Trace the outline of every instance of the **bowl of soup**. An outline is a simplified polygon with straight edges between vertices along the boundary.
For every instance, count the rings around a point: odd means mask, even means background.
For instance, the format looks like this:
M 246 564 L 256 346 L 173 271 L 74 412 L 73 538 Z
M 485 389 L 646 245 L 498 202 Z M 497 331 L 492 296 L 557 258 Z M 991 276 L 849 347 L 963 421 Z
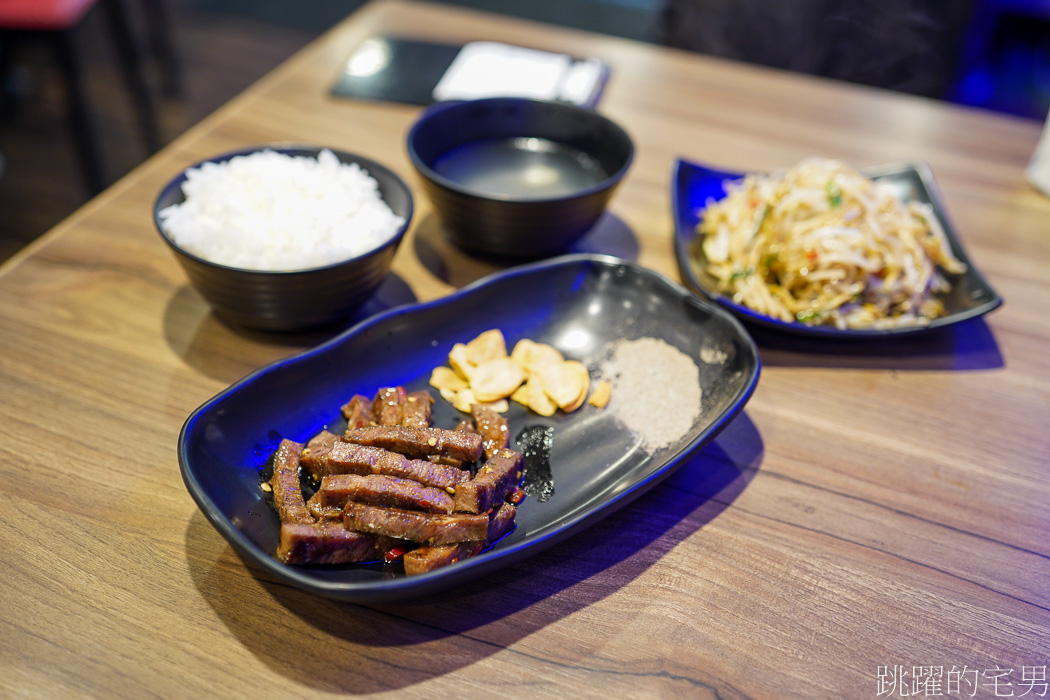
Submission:
M 423 112 L 407 134 L 407 151 L 435 213 L 452 242 L 468 252 L 507 258 L 534 259 L 563 253 L 594 227 L 634 159 L 634 144 L 622 127 L 594 110 L 568 103 L 509 97 L 435 104 Z

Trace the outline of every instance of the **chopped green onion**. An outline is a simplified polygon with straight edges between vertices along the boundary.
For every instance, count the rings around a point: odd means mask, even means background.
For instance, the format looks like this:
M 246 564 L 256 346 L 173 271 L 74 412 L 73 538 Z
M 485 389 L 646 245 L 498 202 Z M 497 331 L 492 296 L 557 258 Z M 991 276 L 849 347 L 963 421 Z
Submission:
M 762 262 L 764 266 L 768 268 L 775 264 L 779 261 L 779 257 L 777 253 L 772 253 L 765 256 Z
M 815 309 L 806 309 L 796 313 L 797 320 L 804 323 L 810 321 L 815 320 L 820 318 L 821 312 Z
M 753 235 L 759 232 L 768 217 L 770 213 L 771 207 L 768 203 L 765 203 L 761 212 L 757 219 L 756 219 L 753 231 Z
M 829 199 L 829 203 L 832 208 L 838 208 L 842 202 L 842 194 L 841 189 L 834 179 L 830 179 L 826 185 L 826 189 Z
M 752 266 L 750 266 L 745 269 L 733 272 L 730 278 L 730 281 L 745 278 L 755 273 L 755 268 Z

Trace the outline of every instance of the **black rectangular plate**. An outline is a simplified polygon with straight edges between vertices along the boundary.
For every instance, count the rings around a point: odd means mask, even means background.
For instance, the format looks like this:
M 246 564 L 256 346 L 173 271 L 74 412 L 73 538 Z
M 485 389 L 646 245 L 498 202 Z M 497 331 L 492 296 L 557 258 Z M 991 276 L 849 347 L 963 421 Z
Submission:
M 388 601 L 432 593 L 518 561 L 565 539 L 630 502 L 676 469 L 689 455 L 713 439 L 744 406 L 757 383 L 761 366 L 755 344 L 735 318 L 665 277 L 634 264 L 608 256 L 574 255 L 516 268 L 488 277 L 438 301 L 397 308 L 365 321 L 320 346 L 257 371 L 206 402 L 187 419 L 179 440 L 178 457 L 186 486 L 206 517 L 241 555 L 281 581 L 324 596 L 359 602 Z M 556 493 L 544 503 L 529 495 L 519 508 L 516 530 L 481 555 L 420 576 L 391 575 L 380 566 L 359 565 L 303 567 L 282 564 L 274 558 L 280 523 L 260 486 L 273 453 L 282 437 L 303 442 L 324 427 L 340 424 L 339 408 L 353 393 L 372 394 L 381 386 L 400 384 L 410 390 L 426 388 L 432 368 L 445 364 L 451 347 L 491 328 L 501 328 L 510 346 L 522 337 L 555 345 L 571 358 L 597 357 L 605 346 L 621 338 L 657 337 L 691 356 L 700 368 L 703 412 L 682 439 L 651 455 L 636 436 L 623 428 L 609 410 L 586 405 L 574 413 L 543 418 L 515 404 L 507 414 L 513 438 L 526 425 L 549 425 L 555 428 L 551 460 Z M 434 425 L 451 428 L 463 415 L 436 396 Z
M 744 177 L 744 173 L 721 170 L 679 159 L 675 164 L 672 180 L 672 211 L 675 227 L 675 247 L 680 273 L 684 283 L 702 297 L 713 301 L 748 323 L 786 333 L 830 339 L 882 339 L 926 333 L 978 317 L 1002 305 L 1002 299 L 986 281 L 965 252 L 947 215 L 931 171 L 925 163 L 915 162 L 893 163 L 861 170 L 867 176 L 893 185 L 902 199 L 915 199 L 931 206 L 945 232 L 954 255 L 967 265 L 967 272 L 952 278 L 952 290 L 944 296 L 945 314 L 927 324 L 889 329 L 839 329 L 832 326 L 813 326 L 798 322 L 788 322 L 766 316 L 732 300 L 718 292 L 714 282 L 703 270 L 704 264 L 696 258 L 699 248 L 696 243 L 700 213 L 709 199 L 719 200 L 726 195 L 724 183 Z

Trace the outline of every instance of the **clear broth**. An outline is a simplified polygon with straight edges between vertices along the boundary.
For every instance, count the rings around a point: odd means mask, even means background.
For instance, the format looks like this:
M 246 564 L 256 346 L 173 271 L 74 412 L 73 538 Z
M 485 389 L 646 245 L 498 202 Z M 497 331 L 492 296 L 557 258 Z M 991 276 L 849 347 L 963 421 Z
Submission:
M 503 196 L 534 198 L 547 198 L 567 196 L 598 184 L 608 177 L 596 160 L 579 150 L 563 144 L 539 138 L 512 138 L 474 142 L 456 148 L 444 154 L 435 162 L 434 170 L 446 178 L 481 193 Z

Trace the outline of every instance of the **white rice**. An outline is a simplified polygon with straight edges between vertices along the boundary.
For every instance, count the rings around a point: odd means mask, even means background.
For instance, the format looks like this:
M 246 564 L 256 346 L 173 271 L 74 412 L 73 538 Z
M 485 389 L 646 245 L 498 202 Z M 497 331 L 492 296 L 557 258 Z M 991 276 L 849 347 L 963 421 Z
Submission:
M 290 156 L 267 149 L 220 163 L 207 163 L 189 170 L 181 188 L 186 200 L 158 212 L 165 233 L 182 249 L 212 262 L 244 269 L 271 271 L 301 270 L 334 264 L 373 250 L 394 236 L 404 222 L 380 197 L 377 182 L 357 164 L 344 164 L 327 148 L 315 159 L 308 156 Z

